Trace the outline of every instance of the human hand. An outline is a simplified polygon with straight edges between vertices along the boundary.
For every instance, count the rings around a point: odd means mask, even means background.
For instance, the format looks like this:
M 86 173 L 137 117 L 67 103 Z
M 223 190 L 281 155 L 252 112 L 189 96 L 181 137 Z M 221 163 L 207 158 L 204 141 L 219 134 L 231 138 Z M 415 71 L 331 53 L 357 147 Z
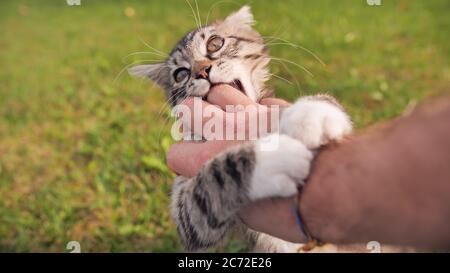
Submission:
M 212 140 L 204 142 L 184 141 L 173 144 L 169 150 L 167 156 L 167 162 L 169 167 L 176 173 L 186 177 L 194 177 L 205 163 L 223 151 L 232 146 L 242 143 L 251 136 L 249 134 L 250 122 L 253 118 L 248 115 L 240 115 L 235 112 L 225 112 L 226 108 L 231 105 L 254 106 L 257 111 L 249 115 L 260 115 L 271 114 L 271 106 L 275 105 L 282 109 L 287 107 L 291 104 L 281 99 L 273 98 L 262 99 L 259 104 L 252 101 L 240 91 L 235 89 L 228 85 L 220 85 L 214 87 L 210 92 L 206 101 L 196 100 L 193 98 L 189 98 L 183 102 L 183 106 L 194 115 L 184 115 L 181 118 L 184 129 L 192 128 L 195 119 L 201 119 L 201 124 L 200 129 L 202 129 L 204 124 L 214 119 L 218 119 L 218 124 L 238 129 L 243 129 L 246 138 L 238 140 L 235 133 L 230 140 L 223 136 L 222 140 L 214 139 L 212 135 L 205 135 L 205 133 L 197 128 L 194 130 L 196 134 Z M 199 107 L 203 110 L 209 107 L 215 114 L 207 117 L 208 111 L 195 112 L 195 107 Z M 201 116 L 195 116 L 198 112 Z
M 245 223 L 251 228 L 294 242 L 304 242 L 304 238 L 298 229 L 292 210 L 293 201 L 290 197 L 289 199 L 272 199 L 259 201 L 250 205 L 241 211 L 240 216 Z M 167 162 L 170 168 L 175 172 L 186 177 L 192 177 L 196 175 L 205 163 L 230 147 L 244 142 L 246 140 L 232 140 L 214 140 L 203 142 L 184 141 L 172 145 L 167 155 Z M 273 105 L 277 105 L 281 107 L 286 107 L 291 104 L 281 99 L 271 98 L 263 99 L 258 105 L 251 100 L 239 91 L 227 85 L 222 85 L 213 88 L 210 93 L 206 102 L 202 101 L 200 105 L 204 108 L 213 104 L 218 106 L 213 110 L 221 114 L 214 117 L 202 117 L 202 124 L 213 118 L 221 118 L 229 122 L 232 121 L 233 126 L 239 123 L 248 124 L 249 119 L 244 116 L 240 116 L 242 119 L 230 118 L 234 113 L 222 112 L 226 109 L 226 105 L 254 105 L 259 107 L 262 112 L 267 111 L 267 106 Z M 183 103 L 194 113 L 194 99 L 191 98 Z M 191 122 L 191 120 L 184 120 L 183 123 Z M 243 127 L 248 129 L 248 125 Z M 192 119 L 196 117 L 189 117 Z

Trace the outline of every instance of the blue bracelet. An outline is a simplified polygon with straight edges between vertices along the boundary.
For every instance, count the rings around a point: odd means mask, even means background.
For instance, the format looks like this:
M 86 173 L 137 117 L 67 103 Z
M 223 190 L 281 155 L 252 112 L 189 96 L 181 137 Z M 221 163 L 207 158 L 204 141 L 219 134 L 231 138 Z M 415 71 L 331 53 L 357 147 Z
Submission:
M 307 231 L 304 224 L 303 223 L 302 219 L 298 206 L 298 204 L 294 204 L 293 208 L 293 212 L 295 216 L 296 222 L 299 227 L 301 231 L 307 239 L 307 240 L 311 240 L 311 237 Z
M 301 251 L 304 252 L 308 252 L 315 248 L 315 247 L 324 245 L 324 243 L 311 236 L 302 220 L 301 214 L 298 207 L 298 203 L 293 207 L 293 211 L 296 219 L 296 222 L 300 229 L 307 239 L 307 242 L 301 247 Z

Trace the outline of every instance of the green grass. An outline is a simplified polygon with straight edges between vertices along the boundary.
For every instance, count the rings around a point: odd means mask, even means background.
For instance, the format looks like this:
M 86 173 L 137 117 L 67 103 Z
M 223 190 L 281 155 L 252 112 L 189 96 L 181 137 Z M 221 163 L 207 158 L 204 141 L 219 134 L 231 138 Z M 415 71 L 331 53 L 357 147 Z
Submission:
M 169 217 L 168 196 L 173 175 L 165 167 L 165 151 L 171 142 L 166 110 L 160 111 L 164 101 L 162 92 L 149 84 L 123 74 L 113 83 L 119 72 L 126 64 L 141 59 L 152 59 L 152 55 L 134 55 L 123 61 L 123 57 L 132 52 L 147 50 L 140 38 L 159 49 L 167 52 L 183 34 L 195 26 L 191 11 L 183 0 L 149 1 L 107 1 L 81 0 L 81 7 L 68 7 L 64 1 L 20 1 L 2 1 L 0 12 L 0 211 L 0 251 L 25 251 L 64 252 L 67 241 L 78 240 L 83 252 L 104 251 L 148 252 L 179 251 L 180 247 L 174 226 Z M 311 77 L 299 68 L 289 65 L 288 69 L 276 62 L 271 67 L 273 72 L 292 81 L 293 85 L 274 79 L 270 82 L 279 96 L 292 100 L 301 95 L 326 91 L 338 97 L 349 110 L 358 128 L 396 116 L 427 97 L 448 92 L 450 79 L 450 43 L 448 39 L 450 2 L 446 0 L 414 1 L 400 0 L 382 1 L 381 7 L 370 7 L 363 1 L 260 1 L 251 2 L 258 23 L 256 27 L 265 36 L 279 36 L 314 51 L 327 65 L 322 65 L 307 52 L 283 45 L 270 46 L 273 56 L 295 61 L 308 68 L 315 77 Z M 217 6 L 211 13 L 211 18 L 221 18 L 244 2 L 234 0 Z M 213 1 L 200 0 L 200 9 L 204 19 Z M 241 251 L 241 245 L 232 242 L 224 250 Z M 128 7 L 134 8 L 135 16 L 127 17 L 123 11 Z

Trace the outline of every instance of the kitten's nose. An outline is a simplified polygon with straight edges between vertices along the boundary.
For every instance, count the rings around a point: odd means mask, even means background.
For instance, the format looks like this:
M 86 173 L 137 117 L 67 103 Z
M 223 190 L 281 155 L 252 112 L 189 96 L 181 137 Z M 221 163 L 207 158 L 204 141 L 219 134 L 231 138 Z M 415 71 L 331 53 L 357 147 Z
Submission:
M 210 70 L 212 66 L 208 63 L 199 63 L 194 72 L 195 74 L 195 78 L 198 79 L 208 79 Z

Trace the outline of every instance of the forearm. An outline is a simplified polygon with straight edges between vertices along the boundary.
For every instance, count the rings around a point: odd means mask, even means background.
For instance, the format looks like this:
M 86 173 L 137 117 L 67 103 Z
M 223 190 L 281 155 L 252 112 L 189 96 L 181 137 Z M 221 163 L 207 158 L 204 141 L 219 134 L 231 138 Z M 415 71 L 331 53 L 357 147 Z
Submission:
M 417 247 L 450 249 L 450 168 L 450 97 L 437 102 L 429 103 L 408 117 L 404 117 L 355 135 L 350 139 L 339 145 L 326 148 L 318 154 L 308 182 L 302 192 L 299 204 L 304 221 L 312 235 L 326 242 L 343 244 L 354 243 L 366 243 L 373 240 L 388 244 L 409 245 Z M 296 225 L 292 207 L 296 203 L 287 199 L 261 201 L 251 205 L 241 211 L 240 217 L 253 229 L 295 242 L 305 242 L 305 238 Z
M 365 243 L 374 239 L 384 243 L 450 249 L 450 98 L 446 97 L 437 102 L 429 103 L 408 117 L 398 119 L 354 135 L 348 140 L 334 147 L 329 146 L 318 154 L 309 179 L 301 195 L 300 208 L 305 223 L 313 235 L 324 241 L 343 244 L 356 242 Z M 252 228 L 294 242 L 305 242 L 305 238 L 296 225 L 292 208 L 295 204 L 294 200 L 279 199 L 262 201 L 251 205 L 240 212 L 240 217 Z M 173 145 L 167 156 L 169 165 L 174 171 L 187 177 L 195 175 L 205 162 L 228 147 L 238 144 L 238 142 L 214 141 L 203 143 L 184 143 Z
M 395 120 L 385 125 L 355 136 L 340 145 L 327 148 L 319 154 L 313 168 L 311 176 L 300 198 L 300 210 L 311 233 L 318 238 L 327 242 L 346 244 L 376 240 L 381 243 L 416 246 L 417 247 L 450 249 L 450 104 L 448 99 L 426 105 L 409 116 Z

